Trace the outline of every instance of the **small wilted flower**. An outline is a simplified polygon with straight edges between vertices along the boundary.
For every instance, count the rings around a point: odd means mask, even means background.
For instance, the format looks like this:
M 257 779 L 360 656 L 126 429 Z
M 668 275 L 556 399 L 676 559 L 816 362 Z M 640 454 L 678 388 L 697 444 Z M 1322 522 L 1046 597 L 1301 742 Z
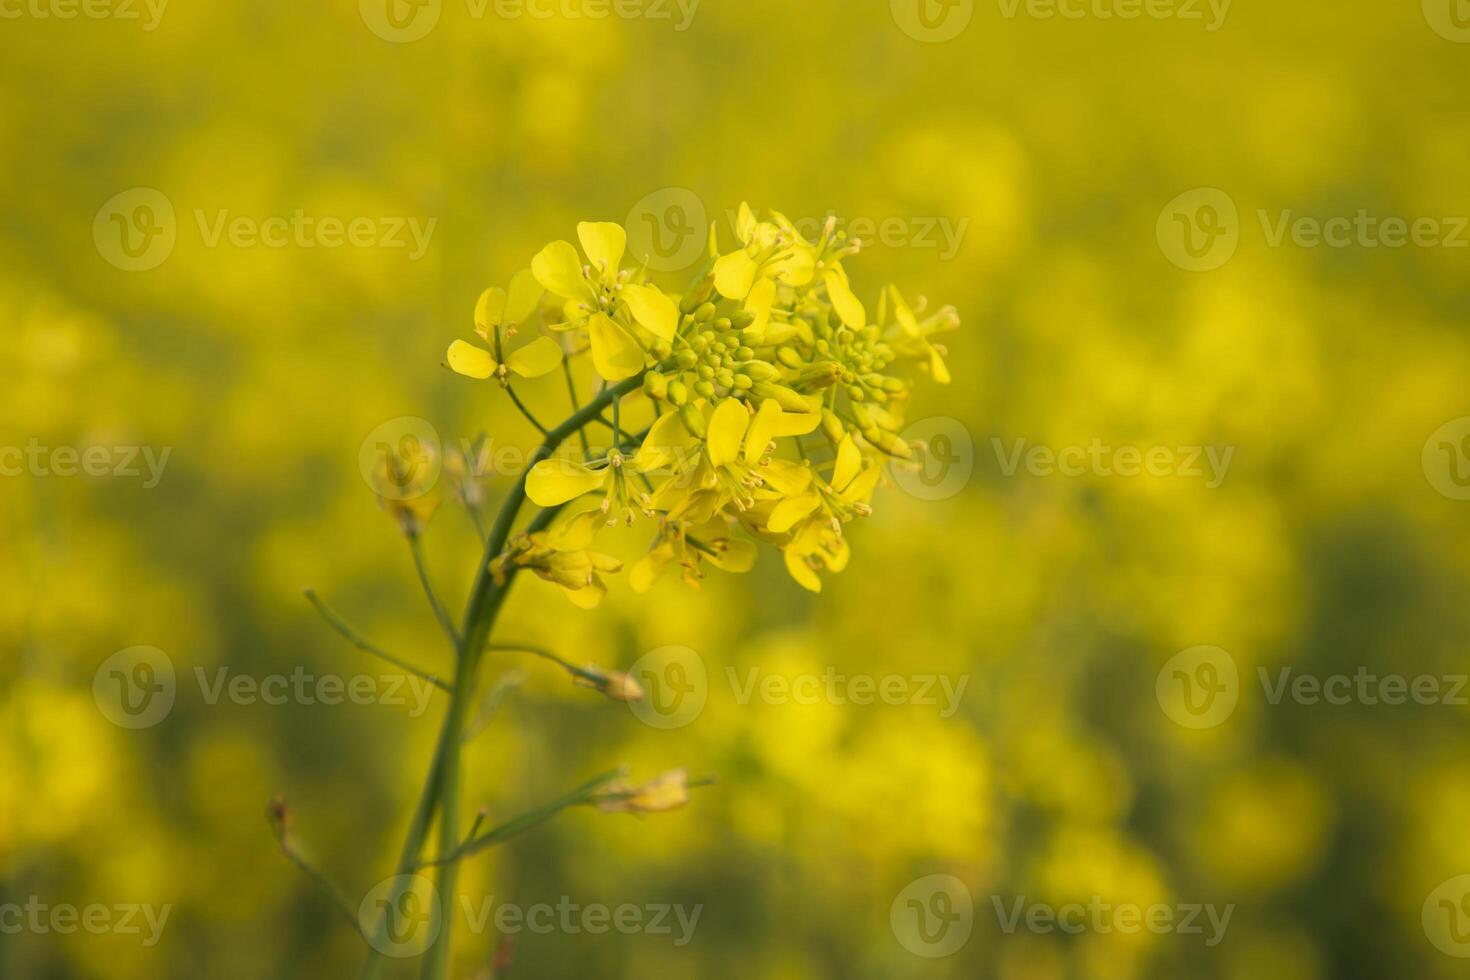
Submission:
M 378 498 L 379 506 L 395 518 L 404 534 L 410 537 L 419 536 L 437 511 L 441 502 L 430 481 L 435 469 L 431 461 L 436 449 L 409 435 L 400 446 L 384 448 L 373 471 L 373 486 Z
M 683 768 L 666 772 L 639 786 L 632 785 L 626 780 L 619 780 L 611 784 L 596 799 L 596 806 L 605 812 L 644 813 L 665 812 L 681 808 L 690 801 L 690 791 L 688 773 Z
M 577 676 L 579 683 L 596 690 L 612 700 L 625 703 L 642 701 L 645 695 L 643 689 L 633 677 L 623 672 L 615 671 L 604 671 L 594 665 L 590 664 L 580 670 Z

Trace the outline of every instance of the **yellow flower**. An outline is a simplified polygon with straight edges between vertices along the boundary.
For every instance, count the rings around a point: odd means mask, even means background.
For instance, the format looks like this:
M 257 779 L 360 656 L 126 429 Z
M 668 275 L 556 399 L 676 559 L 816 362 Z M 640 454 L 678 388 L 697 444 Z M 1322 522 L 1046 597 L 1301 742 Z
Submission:
M 667 343 L 673 339 L 681 319 L 677 303 L 654 286 L 630 282 L 631 273 L 619 268 L 626 249 L 626 233 L 617 223 L 581 223 L 578 227 L 579 240 L 588 261 L 584 264 L 574 245 L 562 240 L 549 244 L 532 261 L 532 273 L 541 286 L 565 301 L 566 322 L 559 329 L 585 329 L 589 339 L 594 365 L 600 376 L 609 381 L 618 381 L 638 373 L 646 365 L 646 348 L 633 330 L 640 327 L 655 339 Z
M 896 286 L 890 285 L 889 290 L 894 305 L 897 326 L 888 330 L 888 340 L 900 354 L 918 359 L 926 363 L 934 381 L 947 385 L 951 379 L 944 357 L 944 348 L 931 342 L 928 338 L 933 334 L 957 329 L 959 322 L 953 307 L 946 307 L 921 323 L 915 312 L 903 298 Z
M 737 219 L 736 232 L 741 244 L 740 248 L 717 259 L 713 272 L 715 285 L 721 295 L 733 300 L 746 301 L 757 285 L 769 280 L 771 284 L 769 296 L 774 297 L 775 280 L 779 280 L 795 287 L 803 287 L 811 282 L 815 273 L 818 251 L 812 244 L 805 241 L 788 219 L 776 214 L 777 223 L 758 221 L 747 204 L 742 202 Z
M 543 579 L 560 587 L 567 598 L 580 608 L 591 609 L 599 605 L 608 591 L 601 574 L 621 571 L 622 562 L 611 556 L 590 549 L 601 521 L 598 512 L 567 509 L 560 514 L 545 531 L 519 536 L 507 551 L 495 559 L 492 571 L 498 579 L 503 580 L 509 567 L 527 568 Z
M 452 342 L 447 353 L 447 365 L 457 373 L 467 377 L 483 380 L 495 377 L 503 384 L 508 384 L 508 371 L 529 378 L 539 377 L 556 369 L 563 357 L 563 350 L 552 338 L 541 336 L 503 356 L 503 364 L 494 351 L 505 351 L 507 338 L 516 333 L 519 326 L 539 305 L 543 290 L 529 270 L 523 270 L 512 279 L 509 290 L 495 287 L 485 290 L 477 303 L 475 314 L 475 332 L 492 346 L 490 350 L 459 340 Z
M 631 525 L 635 518 L 634 495 L 629 488 L 624 456 L 614 449 L 606 457 L 589 463 L 563 458 L 556 458 L 539 461 L 527 474 L 526 485 L 527 496 L 540 507 L 555 507 L 600 490 L 605 495 L 599 511 L 607 523 L 615 523 L 620 518 Z
M 778 435 L 807 433 L 819 423 L 820 413 L 788 413 L 773 399 L 764 400 L 754 415 L 744 401 L 728 397 L 704 414 L 704 405 L 693 405 L 665 415 L 654 426 L 639 453 L 640 468 L 663 466 L 676 455 L 668 445 L 676 440 L 675 423 L 688 427 L 691 415 L 704 433 L 692 441 L 693 452 L 681 452 L 680 468 L 650 497 L 650 508 L 699 525 L 709 521 L 715 512 L 732 503 L 738 513 L 753 505 L 758 495 L 786 495 L 803 491 L 810 479 L 810 471 L 796 464 L 768 456 L 769 447 Z
M 739 573 L 750 571 L 756 559 L 756 545 L 751 541 L 734 537 L 730 521 L 720 515 L 701 525 L 694 526 L 680 520 L 662 519 L 652 547 L 631 569 L 629 583 L 636 592 L 647 592 L 670 564 L 677 561 L 683 570 L 684 581 L 695 586 L 704 576 L 702 565 L 706 562 L 722 570 Z

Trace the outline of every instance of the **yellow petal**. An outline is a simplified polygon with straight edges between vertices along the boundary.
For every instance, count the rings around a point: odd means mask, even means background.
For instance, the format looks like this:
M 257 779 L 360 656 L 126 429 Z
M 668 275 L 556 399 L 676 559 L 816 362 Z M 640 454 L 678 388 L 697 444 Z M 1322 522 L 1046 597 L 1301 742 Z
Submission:
M 601 377 L 611 382 L 619 381 L 637 374 L 645 365 L 644 351 L 633 336 L 604 313 L 597 313 L 588 318 L 588 329 L 594 366 Z
M 732 538 L 727 541 L 723 549 L 716 549 L 715 552 L 706 556 L 707 560 L 716 567 L 728 572 L 743 573 L 750 571 L 756 562 L 758 550 L 753 542 L 743 539 Z
M 774 437 L 804 435 L 815 431 L 821 423 L 821 397 L 819 393 L 808 399 L 809 405 L 807 412 L 784 411 L 777 420 L 773 434 Z
M 847 487 L 858 474 L 861 468 L 862 456 L 850 435 L 844 437 L 838 448 L 831 485 L 839 491 Z
M 895 286 L 890 285 L 888 290 L 894 304 L 895 317 L 904 333 L 910 336 L 916 337 L 920 335 L 920 329 L 915 315 L 912 309 Z
M 512 278 L 504 307 L 504 322 L 514 325 L 522 322 L 536 310 L 544 291 L 543 287 L 531 270 L 523 269 Z
M 812 472 L 809 467 L 788 460 L 772 459 L 758 471 L 767 486 L 786 497 L 805 493 L 811 485 Z
M 720 258 L 716 263 L 713 271 L 716 287 L 721 295 L 731 299 L 743 301 L 750 292 L 755 283 L 758 272 L 758 267 L 754 260 L 742 249 Z
M 591 610 L 597 608 L 606 596 L 606 586 L 598 579 L 594 578 L 592 582 L 578 589 L 572 589 L 562 586 L 563 594 L 577 607 L 584 610 Z
M 763 341 L 770 318 L 770 314 L 776 298 L 777 288 L 774 280 L 763 278 L 753 286 L 746 301 L 745 309 L 755 317 L 751 324 L 745 329 L 745 333 L 757 346 Z
M 498 366 L 491 353 L 477 346 L 457 339 L 450 346 L 447 353 L 448 366 L 457 373 L 469 377 L 482 380 L 490 378 L 495 375 Z
M 784 553 L 784 560 L 789 573 L 798 584 L 812 592 L 819 594 L 822 590 L 822 584 L 820 579 L 812 568 L 807 564 L 803 555 L 795 553 L 792 549 L 788 548 Z
M 596 273 L 615 273 L 619 268 L 626 249 L 627 237 L 623 228 L 615 223 L 607 222 L 583 222 L 578 224 L 578 235 L 584 251 Z
M 843 499 L 852 503 L 865 503 L 871 496 L 882 475 L 882 466 L 871 466 L 860 474 L 845 488 L 840 492 Z
M 773 510 L 766 524 L 767 529 L 774 533 L 785 533 L 818 507 L 821 499 L 815 494 L 807 494 L 782 500 Z
M 943 357 L 932 345 L 929 349 L 930 355 L 930 365 L 931 375 L 936 382 L 942 384 L 950 384 L 951 376 Z
M 678 461 L 683 454 L 695 441 L 680 418 L 678 411 L 671 411 L 664 414 L 654 423 L 634 459 L 633 464 L 638 471 L 648 473 Z
M 735 461 L 750 420 L 750 413 L 743 403 L 734 399 L 726 399 L 716 407 L 709 420 L 706 438 L 707 452 L 710 463 L 716 467 Z
M 737 226 L 737 234 L 741 241 L 748 244 L 755 236 L 758 226 L 757 220 L 747 202 L 742 202 L 738 211 Z
M 527 495 L 537 506 L 546 507 L 557 506 L 605 486 L 608 470 L 591 470 L 584 464 L 572 460 L 559 458 L 544 460 L 536 464 L 527 475 L 526 482 Z
M 839 268 L 828 268 L 825 274 L 825 280 L 831 302 L 844 323 L 853 330 L 862 330 L 866 325 L 866 313 L 862 303 L 852 291 L 844 273 Z
M 547 546 L 559 551 L 581 551 L 587 549 L 594 542 L 597 532 L 606 526 L 606 517 L 594 502 L 596 498 L 582 498 L 589 502 L 589 508 L 575 513 L 570 508 L 577 506 L 575 501 L 558 516 L 546 533 Z
M 590 287 L 583 276 L 581 260 L 574 246 L 564 241 L 556 241 L 546 246 L 532 261 L 532 271 L 535 279 L 545 289 L 558 296 L 569 299 L 591 297 Z
M 507 358 L 507 366 L 518 375 L 529 378 L 539 377 L 556 369 L 562 361 L 563 353 L 561 346 L 551 338 L 542 336 L 513 352 Z
M 474 317 L 476 329 L 481 336 L 488 339 L 491 332 L 501 323 L 506 300 L 506 291 L 498 287 L 491 287 L 483 292 L 477 302 Z
M 650 286 L 631 284 L 624 286 L 620 294 L 627 304 L 634 320 L 661 340 L 672 341 L 677 330 L 680 316 L 678 306 L 659 290 Z
M 756 463 L 764 453 L 768 445 L 774 439 L 776 429 L 782 414 L 781 406 L 773 399 L 764 399 L 761 404 L 754 419 L 750 424 L 744 451 L 744 458 L 749 463 Z

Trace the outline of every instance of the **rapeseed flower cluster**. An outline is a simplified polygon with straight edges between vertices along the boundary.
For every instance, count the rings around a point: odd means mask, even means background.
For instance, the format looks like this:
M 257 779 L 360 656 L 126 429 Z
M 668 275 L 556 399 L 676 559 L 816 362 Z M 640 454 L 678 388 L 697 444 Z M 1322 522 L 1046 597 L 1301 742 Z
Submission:
M 612 449 L 540 460 L 524 476 L 528 499 L 556 514 L 542 529 L 514 536 L 491 566 L 497 575 L 521 567 L 559 585 L 578 606 L 594 608 L 606 593 L 605 575 L 622 570 L 619 559 L 596 550 L 596 536 L 603 527 L 646 519 L 654 523 L 652 546 L 630 571 L 633 588 L 644 591 L 671 565 L 696 584 L 709 566 L 736 573 L 752 568 L 760 541 L 778 548 L 792 577 L 808 590 L 821 591 L 823 572 L 840 572 L 850 560 L 845 525 L 870 513 L 870 500 L 889 460 L 907 460 L 912 452 L 900 435 L 915 376 L 950 381 L 938 336 L 960 325 L 952 306 L 926 314 L 925 303 L 911 305 L 893 285 L 882 291 L 871 311 L 855 292 L 844 263 L 860 250 L 829 222 L 817 242 L 807 241 L 788 218 L 774 211 L 762 219 L 742 204 L 737 225 L 738 244 L 724 252 L 712 227 L 707 266 L 685 295 L 669 294 L 650 281 L 647 267 L 624 268 L 628 236 L 616 223 L 581 223 L 578 244 L 552 242 L 504 289 L 487 289 L 475 311 L 475 329 L 486 347 L 458 340 L 448 349 L 448 366 L 462 375 L 512 386 L 512 375 L 529 379 L 555 371 L 566 357 L 588 353 L 605 390 L 630 391 L 639 385 L 656 410 L 650 426 L 636 436 L 626 433 L 614 404 Z

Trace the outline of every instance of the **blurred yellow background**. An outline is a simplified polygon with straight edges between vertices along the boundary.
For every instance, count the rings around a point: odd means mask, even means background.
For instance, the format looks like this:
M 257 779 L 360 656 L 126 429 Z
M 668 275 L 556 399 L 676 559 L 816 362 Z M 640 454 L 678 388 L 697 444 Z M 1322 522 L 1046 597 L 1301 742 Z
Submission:
M 68 5 L 67 0 L 0 0 L 1 447 L 0 513 L 0 904 L 172 906 L 162 933 L 0 931 L 0 976 L 23 978 L 354 977 L 364 948 L 322 893 L 279 855 L 263 813 L 279 791 L 321 865 L 356 899 L 391 872 L 443 708 L 212 699 L 196 678 L 389 674 L 323 626 L 301 595 L 310 586 L 377 643 L 442 674 L 451 667 L 403 543 L 361 476 L 358 451 L 383 422 L 422 417 L 449 448 L 484 431 L 497 446 L 535 444 L 503 395 L 440 367 L 447 343 L 467 334 L 475 298 L 584 219 L 621 221 L 660 255 L 659 280 L 680 289 L 680 248 L 746 201 L 816 223 L 832 213 L 876 240 L 847 266 L 865 300 L 887 283 L 960 309 L 949 387 L 921 384 L 911 412 L 951 468 L 896 480 L 851 530 L 853 563 L 817 597 L 798 589 L 769 550 L 752 573 L 634 595 L 620 576 L 602 609 L 585 614 L 528 576 L 497 633 L 618 670 L 665 646 L 690 647 L 707 671 L 702 711 L 666 728 L 571 684 L 551 664 L 499 653 L 489 669 L 516 686 L 467 752 L 466 802 L 502 820 L 620 763 L 640 778 L 677 766 L 718 779 L 682 811 L 640 818 L 579 808 L 465 865 L 460 885 L 475 902 L 701 907 L 690 941 L 651 930 L 521 932 L 511 975 L 532 978 L 1245 978 L 1458 977 L 1470 946 L 1452 880 L 1470 871 L 1470 731 L 1456 686 L 1470 629 L 1470 337 L 1466 336 L 1470 30 L 1455 3 L 1061 2 L 624 1 L 604 19 L 573 0 Z M 1004 926 L 1018 899 L 1029 905 L 1234 906 L 1225 934 Z M 110 721 L 93 686 L 109 656 L 140 645 L 163 651 L 178 673 L 168 717 L 136 730 Z M 744 695 L 748 679 L 829 674 L 934 683 L 933 697 L 867 705 Z M 1365 673 L 1440 680 L 1439 699 L 1275 697 L 1277 678 Z M 909 889 L 938 874 L 973 902 L 948 956 L 904 924 Z M 446 503 L 425 540 L 433 576 L 459 610 L 478 554 L 469 520 Z M 1069 448 L 1168 449 L 1154 475 L 1126 476 Z M 455 975 L 486 970 L 499 936 L 459 924 Z M 62 448 L 108 447 L 108 474 L 69 476 Z M 566 411 L 559 377 L 520 386 L 543 419 Z M 1225 708 L 1199 713 L 1189 682 L 1217 682 Z M 123 466 L 121 447 L 146 447 L 163 470 Z M 1229 460 L 1211 480 L 1206 447 Z

